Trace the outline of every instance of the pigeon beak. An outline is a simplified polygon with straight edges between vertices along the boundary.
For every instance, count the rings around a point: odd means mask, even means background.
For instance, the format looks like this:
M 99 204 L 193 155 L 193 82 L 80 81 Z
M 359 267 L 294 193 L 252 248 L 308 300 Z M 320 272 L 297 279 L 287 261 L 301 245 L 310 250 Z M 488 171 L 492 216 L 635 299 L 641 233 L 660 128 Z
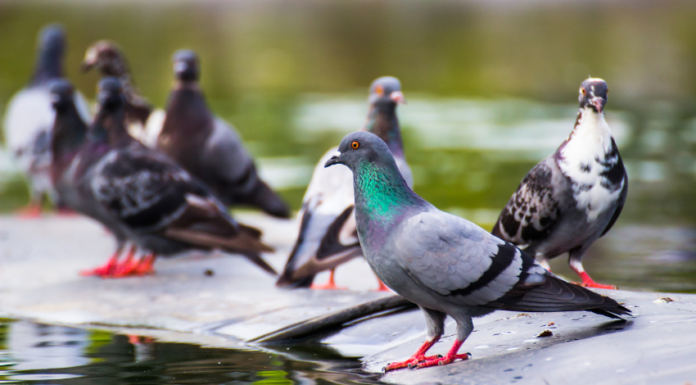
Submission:
M 83 61 L 80 66 L 80 70 L 84 73 L 89 71 L 94 65 L 94 63 L 93 62 Z
M 602 113 L 605 102 L 605 99 L 601 97 L 594 97 L 590 100 L 590 104 L 595 107 L 595 108 L 598 113 Z
M 402 92 L 400 91 L 395 91 L 390 94 L 390 99 L 395 102 L 401 104 L 406 104 L 406 101 Z
M 337 151 L 336 154 L 335 154 L 326 162 L 324 167 L 326 168 L 336 164 L 339 164 L 340 162 L 341 151 Z

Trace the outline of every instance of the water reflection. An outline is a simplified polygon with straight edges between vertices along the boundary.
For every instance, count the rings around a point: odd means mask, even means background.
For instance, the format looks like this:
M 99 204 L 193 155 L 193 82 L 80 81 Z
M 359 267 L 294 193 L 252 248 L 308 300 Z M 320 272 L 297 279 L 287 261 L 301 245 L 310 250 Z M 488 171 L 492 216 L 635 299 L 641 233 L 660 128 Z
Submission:
M 207 384 L 311 384 L 319 383 L 334 384 L 376 384 L 375 376 L 366 375 L 359 372 L 360 365 L 357 360 L 344 359 L 336 355 L 321 354 L 321 358 L 316 358 L 318 353 L 305 353 L 304 363 L 275 353 L 209 348 L 205 348 L 195 345 L 171 343 L 159 343 L 148 337 L 115 335 L 105 332 L 31 323 L 23 321 L 1 320 L 0 325 L 0 383 L 54 383 L 79 385 L 84 384 L 180 384 L 184 383 Z M 288 349 L 288 356 L 293 357 L 292 347 Z

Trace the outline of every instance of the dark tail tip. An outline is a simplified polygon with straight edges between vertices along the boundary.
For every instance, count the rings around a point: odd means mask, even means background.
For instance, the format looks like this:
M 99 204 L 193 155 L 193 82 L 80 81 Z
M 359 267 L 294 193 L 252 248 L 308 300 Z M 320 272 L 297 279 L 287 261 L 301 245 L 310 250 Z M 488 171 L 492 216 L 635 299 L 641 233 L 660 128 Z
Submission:
M 293 280 L 289 275 L 286 270 L 279 278 L 276 282 L 275 286 L 279 288 L 288 289 L 307 288 L 311 287 L 315 276 L 313 275 L 306 277 L 304 277 L 298 280 Z
M 252 199 L 254 200 L 251 203 L 257 206 L 270 215 L 276 217 L 285 219 L 290 218 L 291 214 L 290 210 L 287 204 L 264 182 L 259 180 L 257 187 L 253 193 Z

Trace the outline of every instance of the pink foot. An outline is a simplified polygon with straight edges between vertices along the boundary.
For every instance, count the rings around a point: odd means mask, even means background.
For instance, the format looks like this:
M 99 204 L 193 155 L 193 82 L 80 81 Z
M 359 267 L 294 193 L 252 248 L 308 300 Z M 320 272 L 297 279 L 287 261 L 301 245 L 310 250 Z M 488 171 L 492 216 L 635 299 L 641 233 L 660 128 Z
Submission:
M 18 210 L 17 209 L 17 213 L 20 218 L 29 219 L 35 219 L 41 217 L 41 205 L 39 204 L 30 203 L 30 204 Z
M 319 284 L 321 285 L 313 284 L 309 288 L 316 290 L 345 290 L 348 288 L 342 287 L 338 287 L 335 282 L 335 271 L 331 269 L 329 280 L 326 284 Z
M 613 290 L 617 290 L 618 288 L 617 286 L 611 285 L 600 284 L 594 281 L 585 271 L 579 273 L 579 274 L 582 279 L 582 283 L 575 283 L 583 287 L 591 288 L 606 289 Z

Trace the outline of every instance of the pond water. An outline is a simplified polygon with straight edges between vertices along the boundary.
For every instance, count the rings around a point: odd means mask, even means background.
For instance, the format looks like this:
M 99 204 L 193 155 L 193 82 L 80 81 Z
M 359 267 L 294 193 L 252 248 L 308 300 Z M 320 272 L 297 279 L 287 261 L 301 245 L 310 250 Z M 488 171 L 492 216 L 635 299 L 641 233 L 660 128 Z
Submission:
M 46 3 L 27 1 L 0 1 L 0 111 L 31 74 L 36 33 L 46 22 L 63 22 L 69 36 L 66 74 L 88 98 L 94 98 L 97 74 L 80 74 L 78 67 L 88 44 L 105 37 L 119 42 L 127 53 L 138 90 L 156 106 L 164 106 L 172 81 L 170 55 L 179 48 L 195 49 L 202 59 L 202 84 L 213 111 L 236 125 L 259 164 L 262 173 L 296 210 L 318 158 L 349 132 L 360 128 L 365 121 L 367 85 L 382 74 L 400 77 L 408 104 L 399 108 L 408 160 L 414 172 L 415 190 L 437 206 L 489 228 L 527 171 L 551 152 L 568 136 L 575 120 L 578 85 L 589 75 L 605 78 L 611 91 L 606 113 L 629 173 L 630 185 L 626 207 L 613 230 L 593 246 L 586 258 L 586 269 L 599 281 L 633 289 L 696 292 L 696 22 L 696 7 L 691 1 L 657 0 L 639 2 L 578 0 L 556 4 L 545 1 L 312 1 L 241 1 L 229 2 L 152 1 L 142 5 L 128 1 Z M 361 382 L 363 377 L 318 370 L 313 363 L 287 361 L 277 356 L 173 344 L 133 345 L 123 336 L 15 322 L 4 324 L 0 358 L 4 366 L 0 382 L 32 380 L 44 383 L 88 383 L 96 376 L 115 375 L 123 383 L 176 383 L 186 375 L 188 383 L 263 382 Z M 0 151 L 0 212 L 7 213 L 27 203 L 26 187 L 6 153 Z M 55 347 L 21 348 L 11 342 L 14 329 L 30 344 L 66 344 L 65 349 Z M 554 271 L 574 278 L 563 257 L 552 263 Z M 41 328 L 53 330 L 64 339 L 41 338 Z M 356 368 L 357 362 L 337 360 L 339 367 Z M 56 355 L 55 362 L 41 357 L 44 352 Z
M 0 320 L 0 384 L 63 384 L 67 385 L 96 384 L 281 384 L 377 384 L 376 376 L 362 373 L 358 360 L 313 353 L 306 348 L 302 351 L 303 361 L 289 359 L 298 348 L 287 348 L 287 355 L 257 351 L 210 348 L 189 344 L 156 342 L 149 337 L 113 334 L 108 332 L 32 323 L 22 321 Z M 310 356 L 322 356 L 312 362 Z

